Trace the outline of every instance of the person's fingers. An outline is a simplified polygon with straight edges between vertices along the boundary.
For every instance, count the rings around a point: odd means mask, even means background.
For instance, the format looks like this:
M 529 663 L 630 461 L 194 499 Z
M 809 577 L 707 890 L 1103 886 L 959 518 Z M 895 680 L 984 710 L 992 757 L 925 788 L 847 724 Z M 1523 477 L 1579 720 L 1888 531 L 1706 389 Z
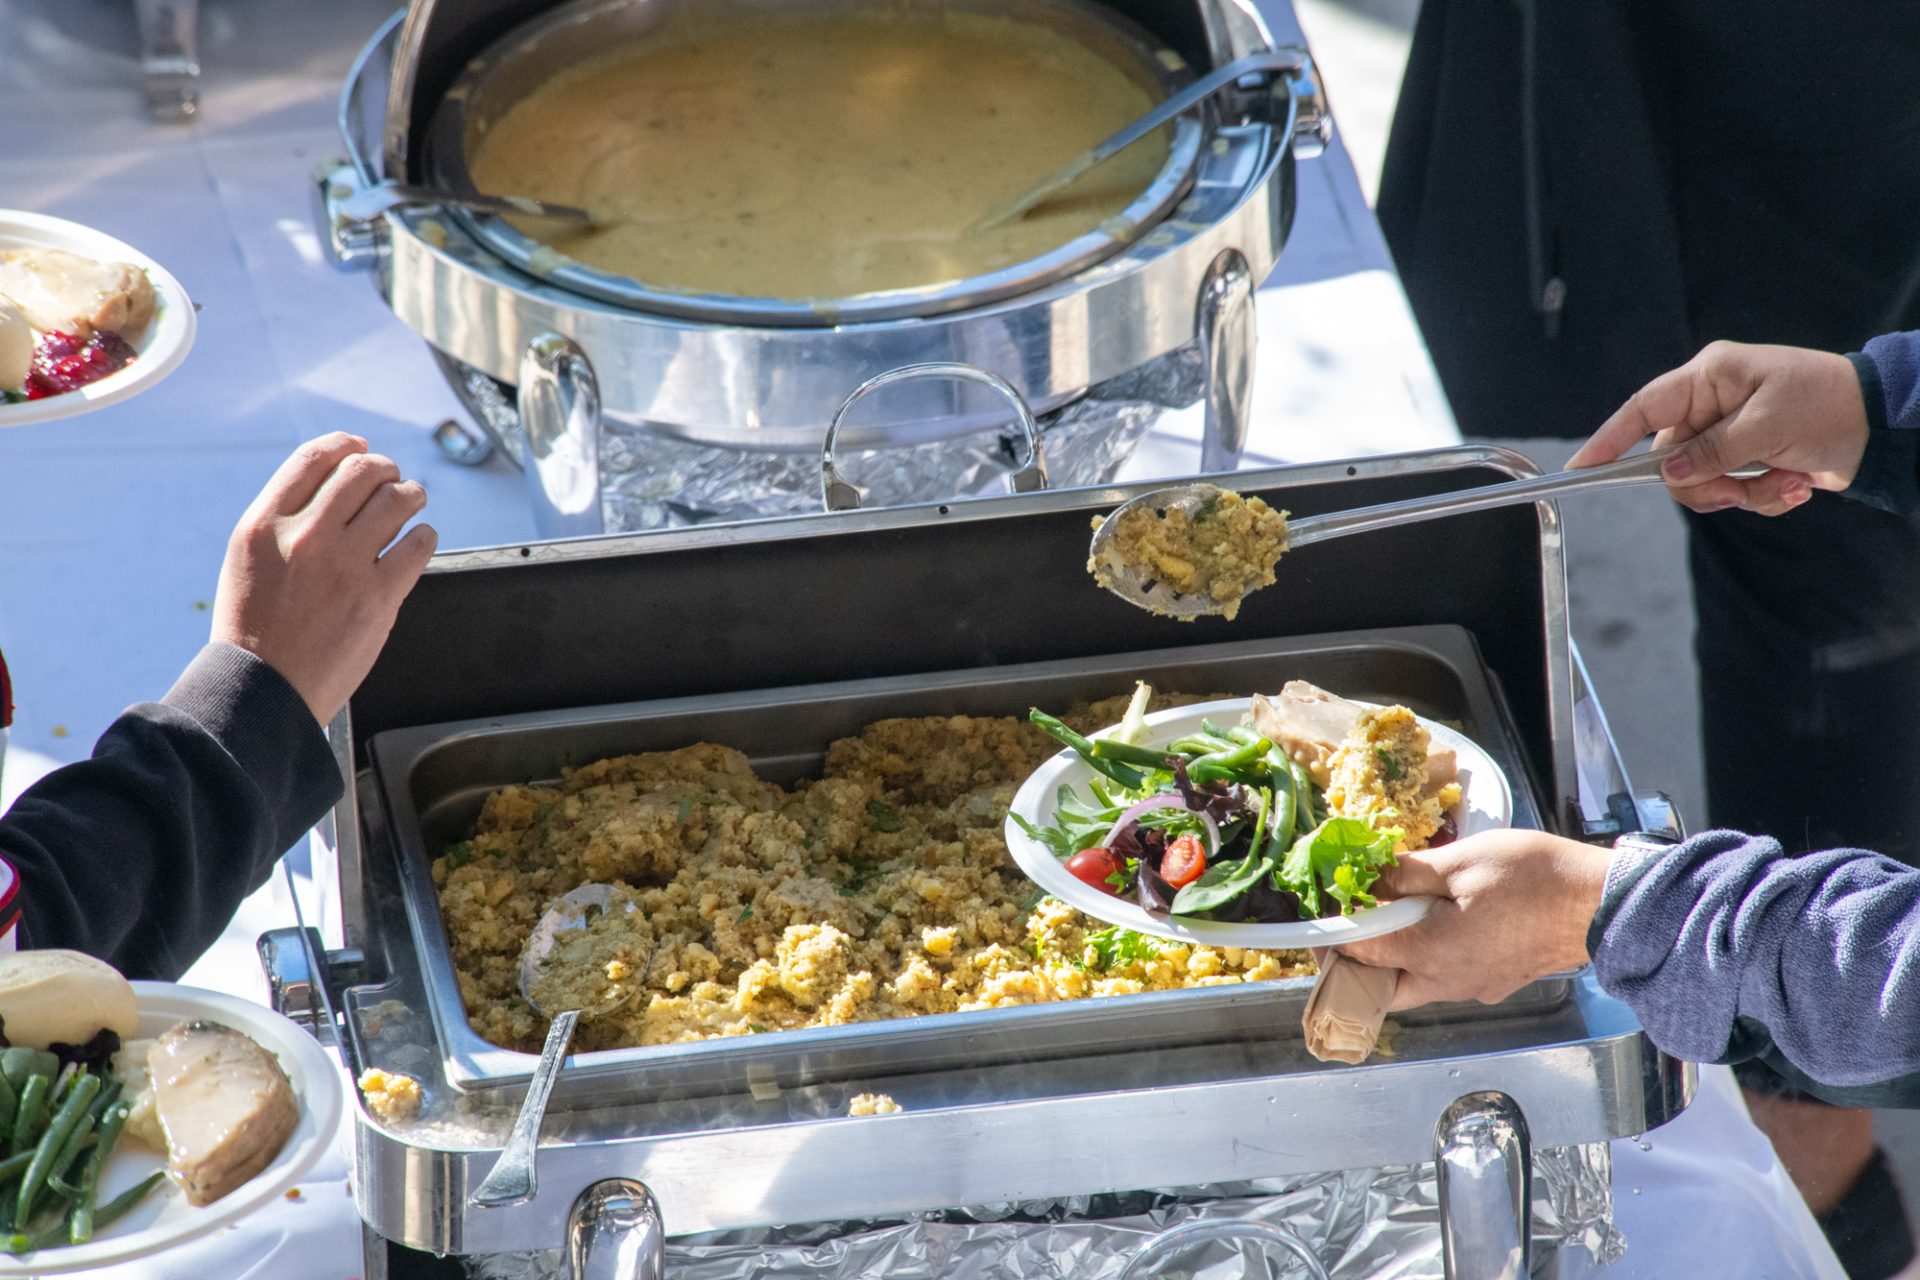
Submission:
M 1429 1004 L 1452 1000 L 1459 998 L 1448 993 L 1426 976 L 1416 972 L 1402 971 L 1387 1012 L 1399 1012 Z
M 1752 480 L 1743 483 L 1744 493 L 1742 507 L 1748 511 L 1767 516 L 1782 515 L 1807 501 L 1811 496 L 1813 485 L 1812 478 L 1804 473 L 1787 470 L 1771 470 Z
M 380 557 L 379 566 L 395 605 L 409 593 L 424 571 L 437 546 L 437 532 L 431 525 L 417 523 L 402 536 Z
M 1701 418 L 1705 401 L 1697 360 L 1657 377 L 1632 396 L 1598 428 L 1567 463 L 1567 469 L 1578 469 L 1612 461 L 1626 455 L 1640 440 L 1650 435 L 1691 435 L 1719 418 L 1718 411 Z
M 353 520 L 381 487 L 402 480 L 398 466 L 391 458 L 376 454 L 357 454 L 344 458 L 316 492 L 304 512 L 308 517 L 334 528 L 343 528 Z
M 380 486 L 348 524 L 349 531 L 376 554 L 396 538 L 409 520 L 426 507 L 427 497 L 424 487 L 413 481 L 398 481 Z
M 256 500 L 256 508 L 269 515 L 292 515 L 306 507 L 324 483 L 348 457 L 366 452 L 367 444 L 365 440 L 343 432 L 335 432 L 304 443 L 280 465 Z
M 1374 893 L 1394 898 L 1422 895 L 1448 897 L 1448 881 L 1454 860 L 1445 856 L 1444 847 L 1440 850 L 1401 854 L 1395 867 L 1383 871 L 1374 888 Z
M 1746 503 L 1745 483 L 1732 477 L 1720 476 L 1689 487 L 1668 486 L 1669 495 L 1677 502 L 1698 513 L 1707 514 L 1739 508 Z

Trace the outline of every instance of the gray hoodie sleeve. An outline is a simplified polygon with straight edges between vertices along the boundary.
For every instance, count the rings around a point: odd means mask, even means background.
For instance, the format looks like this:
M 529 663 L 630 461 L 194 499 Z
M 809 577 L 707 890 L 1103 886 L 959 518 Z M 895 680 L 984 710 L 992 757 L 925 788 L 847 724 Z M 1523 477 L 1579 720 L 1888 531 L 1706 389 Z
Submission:
M 1709 1062 L 1778 1054 L 1807 1079 L 1834 1086 L 1872 1085 L 1920 1073 L 1920 872 L 1865 850 L 1833 850 L 1788 859 L 1774 840 L 1712 830 L 1636 863 L 1617 857 L 1588 940 L 1601 987 L 1630 1004 L 1657 1046 L 1681 1058 Z

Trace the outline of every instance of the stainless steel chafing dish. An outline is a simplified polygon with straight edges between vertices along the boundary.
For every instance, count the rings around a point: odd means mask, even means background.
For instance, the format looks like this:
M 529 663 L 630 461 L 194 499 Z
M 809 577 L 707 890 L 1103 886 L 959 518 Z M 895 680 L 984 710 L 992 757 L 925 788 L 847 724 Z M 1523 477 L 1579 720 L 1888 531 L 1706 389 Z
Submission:
M 527 1057 L 478 1043 L 464 1025 L 424 864 L 428 844 L 465 821 L 483 790 L 609 752 L 717 737 L 771 767 L 797 771 L 831 739 L 883 714 L 1002 713 L 1151 676 L 1165 688 L 1252 689 L 1298 674 L 1459 721 L 1509 772 L 1519 821 L 1591 837 L 1666 819 L 1632 800 L 1569 647 L 1558 519 L 1549 505 L 1458 517 L 1443 540 L 1403 529 L 1306 548 L 1287 559 L 1281 586 L 1251 597 L 1234 627 L 1169 623 L 1107 598 L 1082 571 L 1087 519 L 1134 491 L 1092 489 L 443 555 L 408 602 L 377 666 L 333 731 L 352 788 L 335 814 L 346 946 L 321 956 L 310 933 L 268 937 L 278 1004 L 338 1038 L 350 1070 L 384 1067 L 419 1077 L 430 1101 L 423 1121 L 393 1126 L 356 1107 L 356 1198 L 370 1235 L 369 1275 L 422 1251 L 472 1255 L 602 1241 L 619 1208 L 644 1235 L 877 1218 L 930 1209 L 1135 1190 L 1145 1168 L 1162 1187 L 1438 1161 L 1441 1232 L 1452 1275 L 1523 1275 L 1530 1153 L 1638 1134 L 1670 1120 L 1692 1097 L 1692 1070 L 1655 1051 L 1628 1012 L 1581 973 L 1537 984 L 1500 1006 L 1434 1008 L 1406 1018 L 1390 1057 L 1352 1069 L 1313 1062 L 1299 1042 L 1303 982 L 1154 994 L 578 1056 L 565 1073 L 543 1131 L 536 1196 L 512 1208 L 474 1209 L 467 1198 L 497 1157 L 526 1075 Z M 1475 448 L 1240 474 L 1236 486 L 1300 514 L 1405 497 L 1531 472 L 1513 454 Z M 850 1094 L 890 1092 L 906 1109 L 898 1115 L 848 1117 Z
M 564 264 L 550 265 L 504 221 L 398 209 L 371 225 L 348 219 L 341 203 L 384 180 L 463 182 L 465 142 L 479 119 L 591 45 L 652 24 L 682 0 L 416 0 L 362 51 L 343 94 L 342 129 L 351 157 L 319 173 L 317 215 L 336 262 L 377 268 L 378 285 L 394 313 L 429 342 L 468 410 L 524 464 L 543 537 L 601 531 L 605 481 L 625 474 L 622 492 L 671 523 L 811 510 L 822 442 L 835 410 L 870 379 L 912 366 L 956 363 L 995 376 L 1038 422 L 1021 440 L 1004 405 L 947 376 L 926 377 L 874 400 L 846 422 L 842 448 L 876 451 L 871 481 L 881 501 L 924 500 L 991 489 L 1020 458 L 1037 474 L 1045 453 L 1059 483 L 1105 481 L 1147 426 L 1145 415 L 1102 411 L 1103 402 L 1206 403 L 1206 470 L 1232 466 L 1244 442 L 1254 340 L 1253 293 L 1287 242 L 1296 201 L 1295 154 L 1317 151 L 1331 126 L 1304 49 L 1287 75 L 1218 97 L 1176 124 L 1168 163 L 1113 229 L 1092 233 L 1035 260 L 950 286 L 800 303 L 679 295 Z M 1112 46 L 1171 85 L 1273 44 L 1247 0 L 1048 0 L 1020 11 Z M 785 0 L 790 4 L 853 4 L 864 0 Z

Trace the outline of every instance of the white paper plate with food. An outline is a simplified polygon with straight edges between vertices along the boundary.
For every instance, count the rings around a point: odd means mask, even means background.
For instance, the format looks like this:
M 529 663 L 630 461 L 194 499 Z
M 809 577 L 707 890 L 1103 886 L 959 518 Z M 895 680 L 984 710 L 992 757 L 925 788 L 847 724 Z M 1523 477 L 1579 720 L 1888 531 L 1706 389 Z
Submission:
M 1332 946 L 1393 932 L 1425 916 L 1428 898 L 1378 902 L 1369 891 L 1395 852 L 1511 825 L 1511 795 L 1505 776 L 1483 749 L 1460 733 L 1400 708 L 1354 703 L 1296 681 L 1273 698 L 1224 699 L 1142 715 L 1144 692 L 1122 724 L 1083 737 L 1042 713 L 1034 719 L 1068 746 L 1029 775 L 1011 804 L 1005 835 L 1016 864 L 1039 886 L 1087 915 L 1135 932 L 1207 945 L 1267 949 Z
M 113 237 L 71 221 L 24 211 L 0 210 L 0 427 L 26 425 L 70 417 L 122 401 L 157 384 L 185 359 L 197 332 L 194 306 L 177 280 L 153 259 Z
M 86 985 L 80 996 L 35 972 L 19 981 L 14 966 L 31 958 L 74 953 L 28 952 L 6 957 L 0 972 L 0 1008 L 6 1015 L 16 1061 L 31 1053 L 36 1004 L 66 1018 L 75 1008 L 102 1009 L 90 1022 L 132 1027 L 117 1054 L 91 1071 L 67 1065 L 54 1076 L 66 1084 L 33 1085 L 31 1062 L 10 1073 L 0 1052 L 0 1110 L 11 1100 L 15 1123 L 31 1088 L 46 1097 L 39 1137 L 21 1150 L 52 1150 L 55 1141 L 77 1152 L 61 1175 L 62 1160 L 0 1163 L 0 1215 L 10 1224 L 0 1237 L 0 1276 L 40 1276 L 111 1265 L 146 1257 L 226 1227 L 291 1190 L 333 1143 L 342 1112 L 343 1081 L 327 1052 L 306 1031 L 264 1007 L 219 993 L 162 983 L 132 982 L 132 1008 L 124 1007 L 125 994 Z M 92 1224 L 87 1242 L 71 1244 L 74 1208 L 90 1191 Z M 127 1067 L 135 1057 L 167 1078 L 155 1081 L 142 1117 L 142 1077 Z M 17 1221 L 24 1180 L 37 1178 L 29 1222 Z M 172 1159 L 141 1140 L 142 1132 L 175 1149 Z M 92 1167 L 96 1150 L 111 1132 L 106 1160 Z M 140 1052 L 149 1041 L 156 1047 L 150 1058 Z

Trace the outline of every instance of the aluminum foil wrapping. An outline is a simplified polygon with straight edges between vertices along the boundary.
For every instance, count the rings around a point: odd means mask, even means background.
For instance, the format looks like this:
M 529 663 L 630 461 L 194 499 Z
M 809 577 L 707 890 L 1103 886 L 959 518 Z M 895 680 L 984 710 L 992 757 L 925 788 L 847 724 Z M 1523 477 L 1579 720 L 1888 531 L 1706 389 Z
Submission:
M 1136 1254 L 1161 1232 L 1194 1220 L 1237 1219 L 1282 1227 L 1305 1241 L 1335 1280 L 1443 1280 L 1435 1169 L 1422 1165 L 1152 1192 L 1084 1197 L 928 1213 L 903 1222 L 818 1224 L 680 1238 L 666 1247 L 666 1274 L 674 1280 L 817 1280 L 877 1276 L 898 1280 L 1116 1280 Z M 1610 1264 L 1623 1256 L 1626 1243 L 1611 1223 L 1610 1154 L 1605 1143 L 1535 1152 L 1533 1199 L 1533 1275 L 1562 1275 L 1571 1252 L 1589 1266 Z M 1255 1253 L 1216 1242 L 1179 1253 L 1160 1274 L 1199 1280 L 1240 1280 L 1256 1271 Z M 468 1274 L 476 1280 L 548 1280 L 561 1274 L 557 1250 L 465 1259 Z M 1268 1275 L 1289 1275 L 1286 1260 L 1274 1256 Z
M 820 510 L 820 457 L 815 453 L 756 451 L 698 445 L 635 424 L 607 421 L 600 447 L 603 516 L 609 532 L 635 532 L 714 521 L 813 513 Z M 1159 417 L 1199 401 L 1204 373 L 1197 345 L 1190 345 L 1097 387 L 1038 422 L 1052 486 L 1096 485 L 1111 478 Z M 911 447 L 848 452 L 842 460 L 845 473 L 866 492 L 864 506 L 885 506 L 1000 493 L 1007 474 L 1023 460 L 1025 444 L 1014 433 L 985 432 Z M 516 461 L 522 456 L 524 435 L 513 400 L 495 380 L 442 357 L 442 367 L 472 414 Z

